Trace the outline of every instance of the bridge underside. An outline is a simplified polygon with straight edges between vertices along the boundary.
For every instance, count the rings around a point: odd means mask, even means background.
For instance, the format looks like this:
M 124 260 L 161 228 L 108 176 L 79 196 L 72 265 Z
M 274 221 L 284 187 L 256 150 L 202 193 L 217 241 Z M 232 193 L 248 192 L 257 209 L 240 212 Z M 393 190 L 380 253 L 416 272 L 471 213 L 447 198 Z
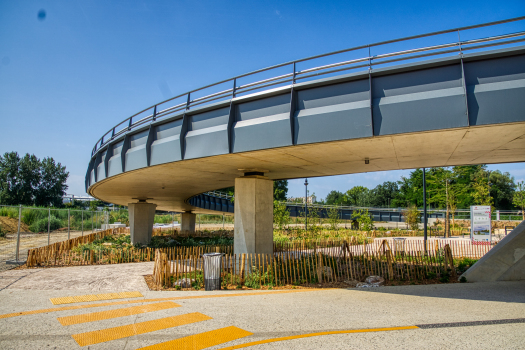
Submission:
M 210 212 L 203 209 L 192 207 L 184 201 L 196 194 L 234 185 L 235 179 L 243 174 L 243 169 L 258 169 L 268 171 L 267 175 L 271 180 L 335 175 L 426 167 L 447 166 L 489 163 L 525 162 L 525 122 L 480 126 L 375 137 L 292 146 L 233 154 L 226 154 L 203 158 L 186 160 L 143 168 L 105 179 L 93 185 L 90 189 L 90 194 L 106 201 L 126 206 L 138 198 L 151 198 L 150 202 L 157 204 L 157 210 Z M 365 164 L 365 158 L 369 158 L 369 164 Z

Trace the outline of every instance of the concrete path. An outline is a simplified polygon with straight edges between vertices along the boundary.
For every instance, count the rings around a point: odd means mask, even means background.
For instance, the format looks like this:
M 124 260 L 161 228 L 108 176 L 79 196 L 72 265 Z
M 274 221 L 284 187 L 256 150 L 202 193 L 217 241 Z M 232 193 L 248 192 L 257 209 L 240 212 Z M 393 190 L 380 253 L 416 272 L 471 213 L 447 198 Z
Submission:
M 13 270 L 0 273 L 0 281 L 11 280 L 0 292 L 0 349 L 137 349 L 165 342 L 171 342 L 157 348 L 221 349 L 236 345 L 251 349 L 510 349 L 522 349 L 525 342 L 525 281 L 413 286 L 383 287 L 372 289 L 299 290 L 277 291 L 154 292 L 146 289 L 140 281 L 142 274 L 151 273 L 152 263 L 22 270 Z M 115 299 L 110 295 L 99 295 L 103 300 L 57 305 L 51 303 L 50 298 L 96 294 L 102 291 L 115 293 L 132 290 L 140 291 L 143 297 Z M 30 314 L 12 314 L 30 310 Z

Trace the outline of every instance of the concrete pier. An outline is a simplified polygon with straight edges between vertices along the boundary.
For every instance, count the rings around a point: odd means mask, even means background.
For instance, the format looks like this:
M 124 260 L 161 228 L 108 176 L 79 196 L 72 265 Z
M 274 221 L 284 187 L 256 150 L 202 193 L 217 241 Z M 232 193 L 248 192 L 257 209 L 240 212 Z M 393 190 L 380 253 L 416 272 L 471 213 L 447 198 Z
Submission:
M 196 216 L 196 214 L 189 212 L 185 212 L 181 214 L 181 231 L 186 231 L 195 232 Z
M 152 203 L 147 203 L 144 201 L 140 201 L 137 203 L 128 203 L 130 228 L 131 244 L 140 243 L 145 245 L 150 242 L 152 235 L 152 230 L 154 222 L 155 212 L 157 205 Z
M 235 254 L 249 253 L 264 254 L 273 254 L 273 182 L 264 176 L 256 175 L 249 175 L 235 179 L 235 197 L 234 204 L 235 212 L 234 235 L 234 250 Z

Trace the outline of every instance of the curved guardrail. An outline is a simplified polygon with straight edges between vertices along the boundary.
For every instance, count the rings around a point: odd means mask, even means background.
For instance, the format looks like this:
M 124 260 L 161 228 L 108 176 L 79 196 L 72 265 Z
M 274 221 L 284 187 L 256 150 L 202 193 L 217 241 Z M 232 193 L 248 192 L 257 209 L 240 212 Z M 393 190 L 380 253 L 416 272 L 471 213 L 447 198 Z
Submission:
M 149 107 L 127 118 L 104 134 L 97 142 L 92 151 L 92 157 L 101 148 L 117 137 L 133 129 L 162 118 L 166 118 L 185 111 L 197 106 L 201 106 L 217 101 L 228 99 L 259 90 L 291 83 L 292 86 L 298 81 L 360 68 L 368 68 L 369 72 L 376 66 L 410 60 L 416 60 L 431 56 L 446 55 L 462 55 L 464 51 L 473 50 L 478 50 L 496 46 L 509 45 L 525 41 L 525 31 L 467 40 L 461 40 L 462 32 L 478 28 L 525 20 L 525 16 L 515 18 L 417 35 L 370 44 L 358 46 L 275 65 L 230 78 L 178 95 Z M 380 46 L 450 33 L 457 32 L 458 40 L 444 44 L 422 47 L 406 50 L 375 55 L 371 55 L 371 49 Z M 298 70 L 297 64 L 301 63 L 358 50 L 368 50 L 368 56 Z M 253 78 L 260 74 L 286 67 L 290 65 L 290 73 L 282 74 L 265 79 L 257 80 L 238 85 L 240 79 Z M 202 92 L 212 88 L 220 90 L 203 96 L 192 98 L 196 93 Z M 184 100 L 169 107 L 164 105 L 179 100 Z M 222 84 L 227 88 L 221 89 Z

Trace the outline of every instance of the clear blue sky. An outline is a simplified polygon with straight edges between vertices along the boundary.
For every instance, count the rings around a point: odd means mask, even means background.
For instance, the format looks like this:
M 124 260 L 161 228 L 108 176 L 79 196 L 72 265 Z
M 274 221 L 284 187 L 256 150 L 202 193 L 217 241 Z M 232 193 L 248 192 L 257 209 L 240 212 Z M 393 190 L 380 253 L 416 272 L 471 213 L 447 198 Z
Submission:
M 68 193 L 84 194 L 84 177 L 93 145 L 103 133 L 122 120 L 142 109 L 173 95 L 262 67 L 312 55 L 368 43 L 433 31 L 525 15 L 525 1 L 361 1 L 148 1 L 22 1 L 0 0 L 0 153 L 15 151 L 21 154 L 32 153 L 41 158 L 50 156 L 65 165 L 70 172 Z M 355 185 L 374 186 L 387 180 L 397 180 L 409 171 L 395 171 L 310 179 L 310 190 L 322 198 L 332 189 L 344 191 Z M 511 173 L 518 180 L 525 179 L 525 163 L 491 166 Z M 304 193 L 303 180 L 292 180 L 289 195 L 300 196 Z M 524 30 L 524 23 L 509 25 L 504 29 Z M 45 9 L 45 18 L 39 20 L 38 12 Z

